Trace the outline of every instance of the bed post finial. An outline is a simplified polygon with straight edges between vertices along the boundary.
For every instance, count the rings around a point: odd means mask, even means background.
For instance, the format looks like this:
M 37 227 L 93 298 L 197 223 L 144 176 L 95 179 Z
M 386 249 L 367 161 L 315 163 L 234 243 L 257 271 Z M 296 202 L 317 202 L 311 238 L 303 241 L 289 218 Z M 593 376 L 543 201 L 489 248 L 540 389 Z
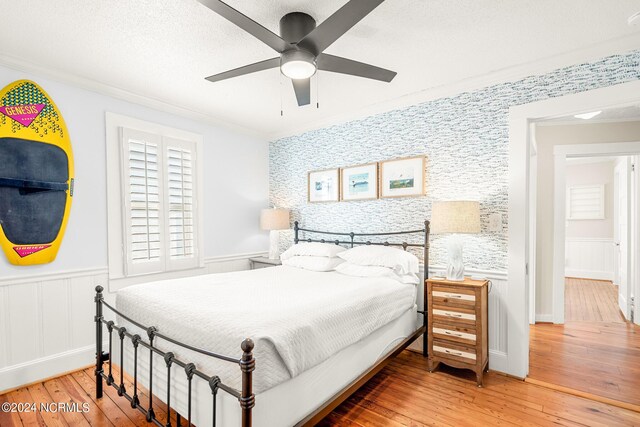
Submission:
M 300 222 L 296 221 L 294 223 L 294 234 L 295 232 L 294 240 L 294 244 L 298 244 L 299 242 L 299 223 Z
M 96 389 L 96 398 L 102 398 L 103 394 L 103 364 L 104 356 L 102 348 L 102 327 L 103 313 L 102 309 L 103 293 L 104 288 L 99 285 L 95 287 L 96 294 L 94 300 L 96 304 L 96 313 L 94 318 L 96 326 L 96 363 L 95 367 Z
M 252 409 L 255 405 L 255 397 L 252 390 L 252 373 L 255 369 L 255 360 L 253 357 L 252 351 L 254 347 L 254 342 L 249 338 L 247 338 L 242 342 L 241 347 L 243 354 L 239 364 L 242 372 L 242 390 L 240 399 L 239 399 L 242 411 L 242 427 L 251 427 L 252 423 Z

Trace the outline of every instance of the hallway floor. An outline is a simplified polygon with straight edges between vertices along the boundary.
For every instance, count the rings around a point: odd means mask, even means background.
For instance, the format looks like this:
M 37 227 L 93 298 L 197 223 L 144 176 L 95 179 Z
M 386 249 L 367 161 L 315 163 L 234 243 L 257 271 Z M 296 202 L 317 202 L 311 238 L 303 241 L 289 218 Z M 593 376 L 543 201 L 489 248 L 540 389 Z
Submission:
M 618 307 L 618 293 L 617 286 L 608 281 L 604 281 L 574 278 L 565 278 L 565 321 L 585 321 L 604 322 L 627 323 Z
M 598 396 L 635 405 L 640 410 L 640 326 L 626 322 L 619 311 L 617 303 L 617 288 L 609 282 L 578 279 L 567 279 L 565 306 L 566 321 L 565 325 L 543 324 L 532 325 L 530 329 L 530 379 L 573 389 Z

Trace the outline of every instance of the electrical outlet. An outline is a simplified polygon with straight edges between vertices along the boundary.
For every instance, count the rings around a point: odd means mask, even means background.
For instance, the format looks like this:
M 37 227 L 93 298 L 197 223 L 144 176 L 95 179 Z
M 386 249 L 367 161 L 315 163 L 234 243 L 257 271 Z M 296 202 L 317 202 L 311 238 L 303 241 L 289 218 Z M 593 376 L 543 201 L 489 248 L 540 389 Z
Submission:
M 503 230 L 503 223 L 502 214 L 498 213 L 494 213 L 489 215 L 489 219 L 488 230 L 490 232 L 502 232 Z

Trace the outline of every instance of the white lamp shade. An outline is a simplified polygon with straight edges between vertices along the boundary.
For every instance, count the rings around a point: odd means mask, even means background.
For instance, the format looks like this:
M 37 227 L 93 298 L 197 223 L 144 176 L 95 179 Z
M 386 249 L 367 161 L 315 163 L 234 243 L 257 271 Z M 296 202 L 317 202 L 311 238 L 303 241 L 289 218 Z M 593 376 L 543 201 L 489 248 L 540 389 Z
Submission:
M 281 230 L 290 228 L 290 211 L 287 209 L 280 209 L 274 208 L 272 209 L 264 209 L 261 211 L 260 222 L 260 226 L 262 230 Z
M 433 202 L 431 220 L 431 232 L 435 234 L 452 233 L 480 233 L 481 229 L 480 222 L 480 215 L 479 202 L 475 201 L 438 201 Z

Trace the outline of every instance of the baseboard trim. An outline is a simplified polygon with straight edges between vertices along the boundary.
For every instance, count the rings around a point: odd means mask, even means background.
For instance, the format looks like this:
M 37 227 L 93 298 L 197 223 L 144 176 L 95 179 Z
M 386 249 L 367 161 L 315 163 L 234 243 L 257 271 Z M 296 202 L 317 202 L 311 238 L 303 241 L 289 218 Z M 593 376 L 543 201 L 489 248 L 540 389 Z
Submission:
M 567 268 L 565 271 L 565 276 L 567 277 L 589 279 L 595 280 L 612 281 L 614 278 L 614 272 L 610 271 L 587 270 L 571 269 Z
M 535 319 L 537 324 L 538 323 L 553 323 L 553 315 L 551 314 L 536 314 Z
M 0 370 L 0 390 L 7 391 L 37 382 L 41 382 L 46 378 L 54 378 L 77 370 L 81 367 L 91 365 L 95 357 L 95 345 L 91 345 L 76 349 L 6 367 Z
M 569 394 L 590 400 L 618 407 L 636 412 L 640 412 L 640 406 L 626 402 L 613 399 L 574 389 L 542 381 L 527 377 L 524 381 L 531 384 Z
M 489 369 L 493 371 L 504 373 L 506 374 L 508 371 L 508 358 L 507 353 L 495 350 L 489 350 Z

